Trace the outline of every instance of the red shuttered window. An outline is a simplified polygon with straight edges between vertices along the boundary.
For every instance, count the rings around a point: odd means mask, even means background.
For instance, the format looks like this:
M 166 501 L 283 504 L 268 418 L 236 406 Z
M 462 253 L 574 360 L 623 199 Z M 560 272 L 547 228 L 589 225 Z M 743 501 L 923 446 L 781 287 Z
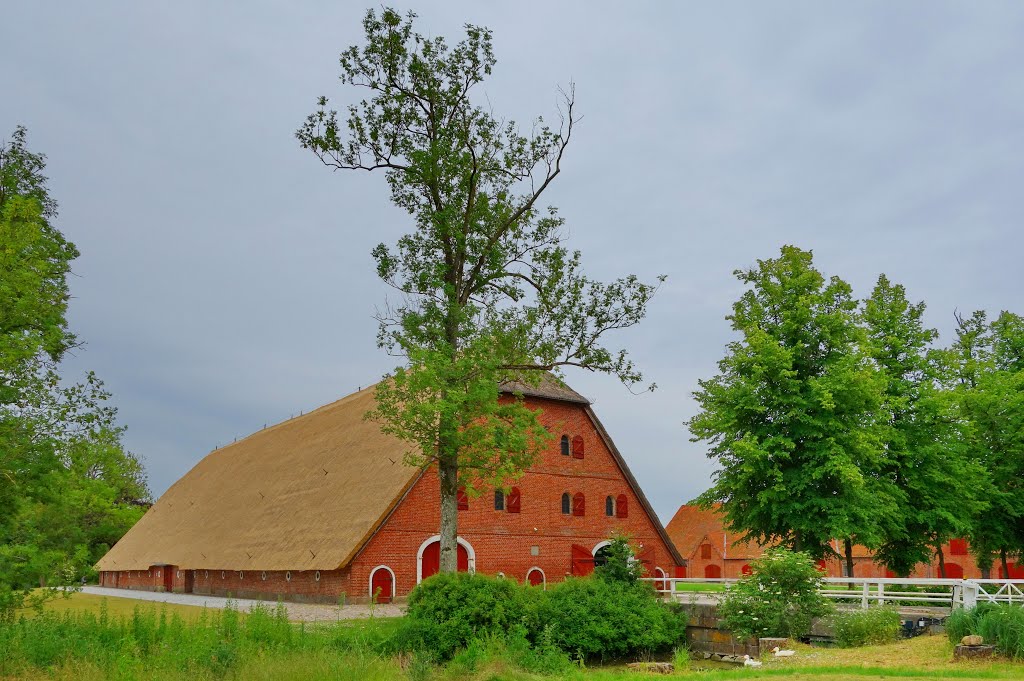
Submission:
M 519 487 L 512 487 L 506 498 L 506 509 L 508 513 L 520 513 L 521 503 L 521 495 Z
M 581 517 L 585 515 L 585 496 L 581 493 L 576 493 L 572 498 L 572 515 Z

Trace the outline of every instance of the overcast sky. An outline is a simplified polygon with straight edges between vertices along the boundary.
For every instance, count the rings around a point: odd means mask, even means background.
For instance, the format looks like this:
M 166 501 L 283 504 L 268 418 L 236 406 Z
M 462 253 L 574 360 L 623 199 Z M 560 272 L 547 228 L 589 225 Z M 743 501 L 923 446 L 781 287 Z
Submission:
M 483 90 L 497 114 L 523 122 L 555 111 L 557 88 L 574 80 L 582 119 L 560 177 L 547 196 L 567 220 L 571 246 L 582 250 L 589 272 L 598 277 L 669 275 L 643 324 L 618 336 L 659 390 L 634 397 L 612 378 L 570 372 L 569 383 L 590 398 L 663 521 L 708 486 L 713 465 L 686 431 L 698 378 L 713 376 L 731 332 L 724 317 L 742 289 L 731 273 L 790 244 L 813 250 L 820 270 L 845 277 L 864 298 L 882 271 L 928 304 L 927 320 L 949 340 L 954 310 L 1024 311 L 1021 218 L 1024 161 L 1024 5 L 1014 2 L 571 3 L 537 2 L 414 4 L 424 32 L 456 39 L 466 21 L 493 28 L 498 66 Z M 338 85 L 338 53 L 361 40 L 362 5 L 351 2 L 96 2 L 21 2 L 4 8 L 0 27 L 0 138 L 26 124 L 31 148 L 48 154 L 52 194 L 60 203 L 59 227 L 78 245 L 70 323 L 87 345 L 67 363 L 72 373 L 94 368 L 114 393 L 131 449 L 143 456 L 157 496 L 216 446 L 370 384 L 394 365 L 375 345 L 374 307 L 387 295 L 374 272 L 369 250 L 410 230 L 408 217 L 390 205 L 383 176 L 329 172 L 292 136 L 321 93 L 344 105 L 356 95 Z

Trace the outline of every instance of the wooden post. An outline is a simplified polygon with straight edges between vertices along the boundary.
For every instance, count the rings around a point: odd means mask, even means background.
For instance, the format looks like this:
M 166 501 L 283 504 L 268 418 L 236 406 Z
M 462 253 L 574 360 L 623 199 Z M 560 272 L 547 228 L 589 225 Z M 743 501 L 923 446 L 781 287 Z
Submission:
M 861 605 L 862 609 L 868 609 L 869 605 L 869 584 L 866 580 L 862 586 L 862 594 Z

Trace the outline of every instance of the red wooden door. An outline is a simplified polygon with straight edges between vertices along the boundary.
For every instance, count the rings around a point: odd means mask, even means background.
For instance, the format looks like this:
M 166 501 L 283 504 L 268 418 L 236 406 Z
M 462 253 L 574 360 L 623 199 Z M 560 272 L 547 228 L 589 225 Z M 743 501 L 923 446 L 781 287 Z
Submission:
M 532 569 L 527 576 L 528 583 L 533 586 L 542 586 L 544 581 L 543 575 L 540 570 L 536 569 Z
M 163 571 L 162 575 L 164 587 L 166 592 L 170 594 L 173 590 L 174 580 L 174 568 L 171 566 L 165 566 L 161 568 Z
M 592 553 L 585 546 L 572 544 L 571 563 L 571 574 L 577 576 L 583 576 L 591 574 L 594 569 L 594 559 Z
M 1000 579 L 1024 579 L 1024 568 L 1020 567 L 1017 563 L 1008 563 L 1009 575 L 1006 575 L 1002 567 L 999 570 Z
M 440 561 L 440 541 L 435 541 L 426 547 L 422 555 L 421 566 L 421 575 L 423 579 L 438 573 Z M 460 572 L 467 572 L 469 567 L 469 558 L 467 549 L 460 543 L 457 548 L 457 570 Z
M 390 603 L 394 595 L 394 581 L 389 570 L 381 568 L 374 571 L 371 581 L 371 596 L 375 597 L 377 603 Z
M 706 566 L 705 567 L 705 578 L 712 579 L 716 579 L 721 578 L 721 567 L 715 564 L 711 564 Z
M 962 566 L 956 563 L 944 563 L 946 578 L 953 579 L 964 579 L 964 570 Z
M 649 576 L 654 574 L 655 547 L 651 546 L 644 549 L 636 555 L 636 559 L 642 564 L 645 573 Z

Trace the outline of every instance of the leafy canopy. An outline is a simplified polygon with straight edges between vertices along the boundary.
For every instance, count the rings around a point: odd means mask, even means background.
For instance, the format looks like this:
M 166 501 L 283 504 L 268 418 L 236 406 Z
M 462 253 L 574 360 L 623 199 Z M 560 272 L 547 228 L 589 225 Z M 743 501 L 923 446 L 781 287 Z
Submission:
M 66 321 L 70 264 L 79 252 L 52 224 L 57 207 L 46 188 L 45 157 L 27 149 L 25 129 L 18 127 L 10 141 L 0 145 L 0 510 L 0 619 L 10 615 L 16 606 L 53 596 L 53 590 L 32 591 L 35 586 L 66 584 L 91 571 L 93 563 L 143 514 L 140 504 L 150 498 L 140 460 L 123 448 L 115 410 L 106 403 L 110 396 L 97 377 L 90 372 L 83 383 L 63 385 L 58 361 L 76 343 Z
M 885 449 L 882 464 L 883 481 L 899 504 L 882 518 L 883 537 L 874 554 L 875 561 L 906 577 L 918 563 L 927 563 L 947 540 L 968 534 L 973 518 L 987 510 L 985 469 L 969 457 L 963 445 L 964 433 L 949 392 L 943 388 L 951 375 L 946 353 L 929 350 L 939 333 L 923 326 L 924 303 L 910 304 L 903 287 L 882 276 L 863 306 L 862 318 L 867 333 L 866 348 L 884 383 L 880 425 Z
M 729 526 L 764 544 L 781 543 L 819 558 L 832 552 L 829 543 L 832 537 L 856 537 L 869 544 L 879 531 L 878 519 L 893 503 L 875 474 L 881 463 L 879 430 L 875 427 L 882 402 L 882 385 L 861 348 L 863 333 L 856 321 L 856 304 L 848 284 L 837 277 L 826 278 L 812 266 L 812 253 L 786 245 L 777 259 L 759 260 L 756 267 L 735 273 L 747 287 L 728 318 L 740 338 L 728 344 L 728 353 L 719 363 L 720 375 L 699 382 L 700 390 L 694 393 L 701 411 L 688 422 L 694 440 L 710 443 L 708 456 L 717 459 L 722 468 L 715 474 L 713 486 L 698 500 L 707 507 L 721 502 Z

